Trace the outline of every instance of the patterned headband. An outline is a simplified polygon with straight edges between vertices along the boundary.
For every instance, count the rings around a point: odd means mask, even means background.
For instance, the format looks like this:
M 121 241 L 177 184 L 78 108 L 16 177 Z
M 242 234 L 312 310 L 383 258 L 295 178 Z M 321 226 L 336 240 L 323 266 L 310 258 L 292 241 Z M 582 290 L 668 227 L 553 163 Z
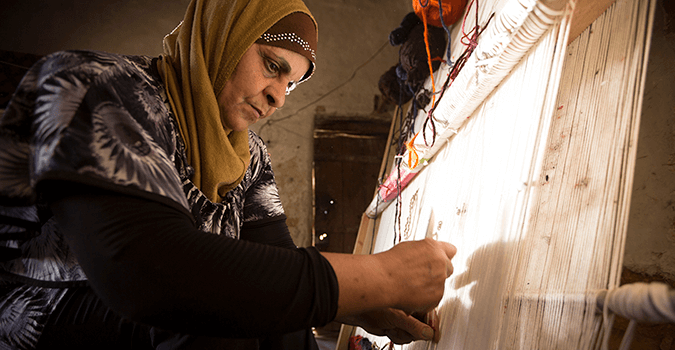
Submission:
M 316 27 L 313 20 L 307 14 L 300 12 L 296 12 L 288 15 L 281 19 L 265 32 L 255 43 L 283 48 L 298 53 L 307 58 L 310 62 L 310 67 L 304 76 L 300 79 L 299 83 L 309 79 L 315 70 L 316 54 L 316 49 L 318 40 Z

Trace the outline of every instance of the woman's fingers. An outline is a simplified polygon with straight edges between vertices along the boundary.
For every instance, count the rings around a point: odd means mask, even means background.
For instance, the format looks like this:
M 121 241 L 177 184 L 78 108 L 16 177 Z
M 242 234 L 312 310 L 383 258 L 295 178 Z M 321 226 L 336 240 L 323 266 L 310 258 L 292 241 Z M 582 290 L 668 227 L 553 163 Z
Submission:
M 391 307 L 411 313 L 429 311 L 436 307 L 443 297 L 446 280 L 454 271 L 451 259 L 455 256 L 456 248 L 447 242 L 439 242 L 431 239 L 403 242 L 384 252 L 370 255 L 357 255 L 324 253 L 324 257 L 329 261 L 338 279 L 340 294 L 338 305 L 337 320 L 359 314 L 366 310 Z
M 404 242 L 395 246 L 381 256 L 386 259 L 385 265 L 389 270 L 389 275 L 393 277 L 393 284 L 399 287 L 395 291 L 400 297 L 399 302 L 395 307 L 410 312 L 426 312 L 437 306 L 441 299 L 444 291 L 445 281 L 452 274 L 454 270 L 451 260 L 456 254 L 456 248 L 451 244 L 428 238 L 424 240 Z
M 436 339 L 434 329 L 425 323 L 407 314 L 401 310 L 389 308 L 373 310 L 351 318 L 349 324 L 358 325 L 370 333 L 375 335 L 386 336 L 396 344 L 403 344 L 418 340 L 432 340 Z
M 454 271 L 454 269 L 451 260 L 455 255 L 457 251 L 456 247 L 453 245 L 449 243 L 445 242 L 437 242 L 442 250 L 443 250 L 448 259 L 446 262 L 446 278 L 451 276 Z
M 400 310 L 394 310 L 400 313 L 393 321 L 394 329 L 396 331 L 394 335 L 397 339 L 390 337 L 391 340 L 398 344 L 397 340 L 403 340 L 407 339 L 405 334 L 411 339 L 406 342 L 409 342 L 415 340 L 430 340 L 434 339 L 434 329 L 425 323 L 412 316 L 406 314 Z

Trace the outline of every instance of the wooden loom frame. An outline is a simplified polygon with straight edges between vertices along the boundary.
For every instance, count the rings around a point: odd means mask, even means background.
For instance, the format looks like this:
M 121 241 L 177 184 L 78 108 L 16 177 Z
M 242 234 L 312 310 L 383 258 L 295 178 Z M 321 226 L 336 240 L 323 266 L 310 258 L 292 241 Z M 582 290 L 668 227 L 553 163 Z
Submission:
M 615 0 L 577 0 L 575 9 L 572 20 L 568 42 L 568 44 L 572 42 L 615 2 Z M 374 239 L 373 233 L 378 229 L 379 223 L 364 213 L 362 216 L 354 248 L 353 254 L 370 254 L 372 251 L 372 243 Z M 387 148 L 384 154 L 380 170 L 380 174 L 388 173 L 390 165 L 387 157 L 393 147 L 391 144 L 397 121 L 398 110 L 396 110 L 391 125 L 387 143 Z M 347 350 L 350 336 L 354 333 L 356 327 L 347 325 L 342 325 L 337 341 L 336 350 Z

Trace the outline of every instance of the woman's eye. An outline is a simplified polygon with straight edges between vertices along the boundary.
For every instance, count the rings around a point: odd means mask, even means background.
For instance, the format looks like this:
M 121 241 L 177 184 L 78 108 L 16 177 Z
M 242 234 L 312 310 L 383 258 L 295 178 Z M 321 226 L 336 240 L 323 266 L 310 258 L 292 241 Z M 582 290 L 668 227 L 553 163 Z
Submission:
M 279 71 L 280 70 L 278 65 L 273 61 L 269 59 L 267 59 L 266 62 L 267 69 L 272 73 L 278 73 Z

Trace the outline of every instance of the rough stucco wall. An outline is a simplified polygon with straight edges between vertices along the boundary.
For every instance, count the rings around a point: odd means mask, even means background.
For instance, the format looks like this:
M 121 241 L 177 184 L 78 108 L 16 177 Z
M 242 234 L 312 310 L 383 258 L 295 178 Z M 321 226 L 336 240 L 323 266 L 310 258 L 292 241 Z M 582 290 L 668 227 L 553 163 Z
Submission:
M 135 54 L 156 55 L 162 52 L 162 37 L 172 31 L 182 19 L 189 0 L 167 0 L 163 1 L 141 0 L 124 1 L 108 0 L 81 1 L 71 0 L 2 0 L 0 4 L 0 12 L 2 16 L 0 23 L 0 49 L 37 54 L 47 54 L 58 50 L 75 49 L 91 49 L 126 54 Z

